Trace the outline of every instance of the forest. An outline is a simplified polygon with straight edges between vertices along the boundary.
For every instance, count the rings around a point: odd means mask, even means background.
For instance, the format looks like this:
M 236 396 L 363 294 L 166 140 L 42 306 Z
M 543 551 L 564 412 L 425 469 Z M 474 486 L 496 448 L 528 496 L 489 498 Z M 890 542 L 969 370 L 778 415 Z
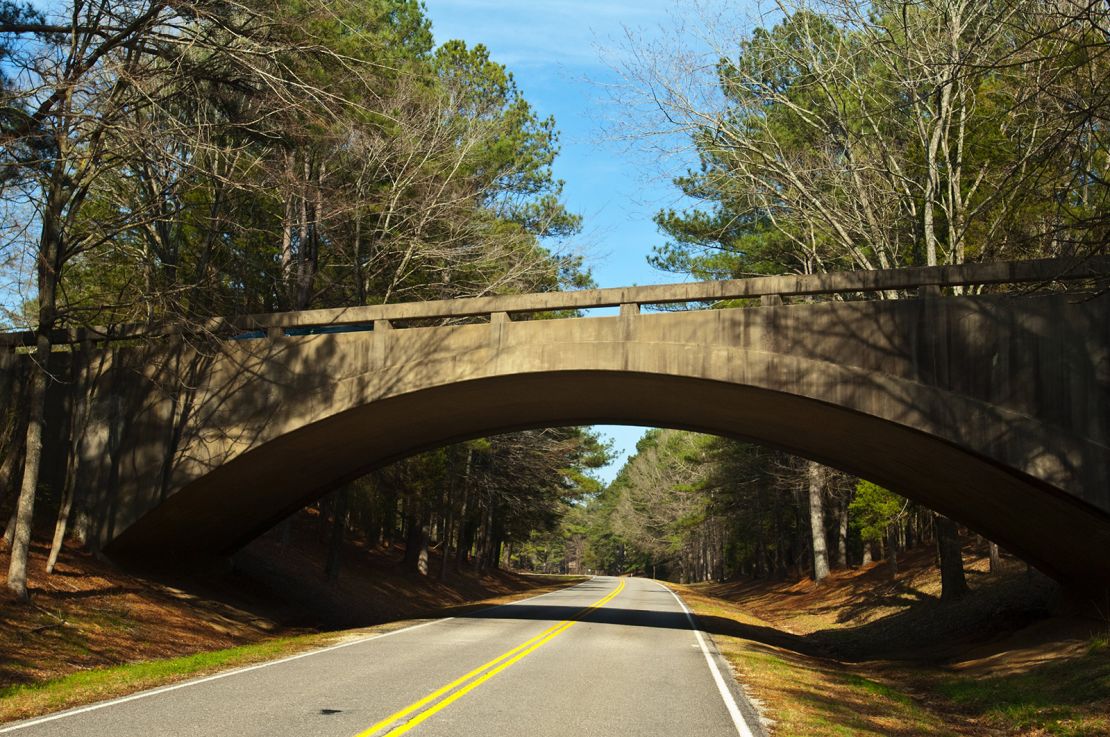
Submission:
M 833 570 L 860 566 L 884 559 L 891 578 L 897 577 L 899 552 L 924 544 L 936 545 L 947 598 L 958 598 L 968 591 L 962 568 L 960 534 L 954 522 L 875 484 L 831 468 L 755 444 L 685 431 L 650 429 L 614 481 L 583 504 L 576 505 L 558 530 L 536 534 L 520 551 L 522 566 L 544 571 L 627 572 L 686 583 L 729 580 L 740 577 L 777 580 L 810 577 L 819 583 Z M 985 541 L 996 568 L 1001 554 L 998 545 Z
M 0 415 L 0 502 L 11 552 L 7 587 L 26 597 L 27 550 L 33 534 L 53 530 L 53 560 L 67 535 L 83 541 L 88 512 L 69 488 L 39 489 L 46 394 L 63 379 L 50 371 L 55 330 L 94 325 L 186 325 L 199 342 L 215 316 L 588 287 L 593 280 L 569 244 L 583 222 L 562 203 L 562 184 L 551 171 L 560 143 L 554 119 L 540 116 L 484 46 L 434 41 L 423 6 L 415 0 L 69 1 L 49 8 L 4 0 L 0 5 L 0 247 L 6 326 L 34 331 L 34 370 L 21 402 Z M 633 40 L 621 68 L 628 135 L 643 144 L 693 152 L 689 169 L 673 181 L 683 204 L 655 216 L 663 240 L 650 258 L 655 267 L 685 278 L 706 279 L 1104 253 L 1107 234 L 1108 9 L 1090 0 L 924 0 L 787 2 L 750 32 L 710 23 L 713 65 L 698 65 L 683 47 Z M 922 541 L 937 541 L 947 592 L 959 596 L 962 578 L 955 524 L 872 484 L 767 448 L 669 430 L 651 430 L 613 484 L 603 487 L 589 472 L 607 463 L 607 448 L 587 429 L 547 429 L 482 439 L 416 456 L 349 485 L 317 504 L 337 540 L 350 533 L 381 543 L 404 540 L 407 564 L 423 574 L 447 576 L 451 564 L 643 573 L 689 581 L 736 576 L 827 575 L 830 568 L 882 557 L 896 570 L 898 550 Z M 429 570 L 428 546 L 441 547 L 441 570 Z
M 8 325 L 35 329 L 37 369 L 22 405 L 4 407 L 0 490 L 9 519 L 4 537 L 13 546 L 8 587 L 25 595 L 26 550 L 32 533 L 42 439 L 44 395 L 57 380 L 50 372 L 51 331 L 87 325 L 188 324 L 201 341 L 206 318 L 215 316 L 571 288 L 591 283 L 579 260 L 559 250 L 563 240 L 579 228 L 579 218 L 564 207 L 550 167 L 559 147 L 553 119 L 538 116 L 503 66 L 490 60 L 487 49 L 452 40 L 437 46 L 420 3 L 408 0 L 353 2 L 113 2 L 76 0 L 61 10 L 8 2 L 0 5 L 3 249 Z M 409 538 L 428 527 L 434 501 L 439 525 L 486 560 L 512 530 L 548 522 L 579 481 L 575 468 L 599 451 L 591 437 L 577 430 L 550 430 L 513 435 L 427 455 L 400 465 L 329 501 L 350 524 L 394 528 L 370 510 L 392 502 Z M 88 511 L 69 489 L 46 489 L 39 511 L 56 511 L 53 562 L 67 530 L 81 540 Z

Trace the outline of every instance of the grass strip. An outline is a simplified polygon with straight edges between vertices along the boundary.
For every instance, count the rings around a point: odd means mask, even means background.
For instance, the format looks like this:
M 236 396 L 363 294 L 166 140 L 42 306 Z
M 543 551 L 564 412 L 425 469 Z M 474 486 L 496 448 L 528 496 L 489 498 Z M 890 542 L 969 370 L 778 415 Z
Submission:
M 220 650 L 164 659 L 119 665 L 78 672 L 40 683 L 15 685 L 0 690 L 0 723 L 27 718 L 117 697 L 229 669 L 280 658 L 330 643 L 338 638 L 336 634 L 313 633 L 299 636 L 286 637 Z
M 774 737 L 836 737 L 978 735 L 985 733 L 1004 735 L 1074 737 L 1110 737 L 1110 636 L 1092 637 L 1084 654 L 1030 665 L 1019 672 L 993 675 L 963 673 L 942 667 L 884 662 L 880 670 L 865 664 L 855 665 L 807 655 L 777 645 L 788 636 L 729 601 L 700 592 L 697 587 L 672 585 L 701 619 L 749 692 L 763 704 L 763 713 L 774 722 Z
M 934 680 L 934 689 L 953 703 L 961 711 L 972 715 L 993 726 L 1014 734 L 1044 734 L 1062 737 L 1094 737 L 1098 735 L 1110 735 L 1110 651 L 1104 638 L 1093 639 L 1087 653 L 1079 657 L 1045 663 L 1025 672 L 991 676 L 941 675 Z
M 774 737 L 946 737 L 956 734 L 946 720 L 922 707 L 895 686 L 859 669 L 831 660 L 804 655 L 729 632 L 728 619 L 751 634 L 774 629 L 770 625 L 725 601 L 704 595 L 689 587 L 672 585 L 683 597 L 712 635 L 719 649 L 736 671 L 740 682 L 761 705 L 761 712 L 772 721 Z

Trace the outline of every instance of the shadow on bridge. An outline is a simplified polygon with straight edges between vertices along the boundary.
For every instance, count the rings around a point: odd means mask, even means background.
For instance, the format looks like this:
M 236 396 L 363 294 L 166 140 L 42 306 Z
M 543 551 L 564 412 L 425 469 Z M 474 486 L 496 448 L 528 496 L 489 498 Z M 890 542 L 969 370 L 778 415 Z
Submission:
M 689 312 L 513 322 L 507 318 L 460 326 L 393 329 L 382 319 L 370 331 L 232 340 L 177 339 L 89 352 L 73 383 L 88 408 L 68 415 L 84 419 L 75 474 L 90 505 L 95 537 L 115 556 L 225 555 L 321 495 L 376 468 L 417 452 L 484 435 L 546 426 L 626 423 L 694 430 L 768 444 L 876 481 L 970 526 L 1061 579 L 1110 583 L 1110 431 L 1110 299 L 1048 294 L 1028 297 L 990 296 L 812 302 Z

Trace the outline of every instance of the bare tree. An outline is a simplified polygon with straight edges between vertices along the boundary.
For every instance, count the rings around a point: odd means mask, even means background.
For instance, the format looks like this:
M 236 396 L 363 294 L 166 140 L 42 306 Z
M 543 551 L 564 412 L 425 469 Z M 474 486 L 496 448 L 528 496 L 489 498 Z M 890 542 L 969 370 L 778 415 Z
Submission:
M 720 207 L 720 248 L 730 248 L 729 236 L 766 229 L 780 242 L 783 266 L 807 273 L 841 267 L 868 269 L 1062 251 L 1063 222 L 1078 227 L 1096 209 L 1084 204 L 1103 179 L 1105 146 L 1095 117 L 1106 99 L 1106 10 L 1085 2 L 935 0 L 873 3 L 856 0 L 782 0 L 754 31 L 739 30 L 729 19 L 742 15 L 730 7 L 716 15 L 704 8 L 698 35 L 654 44 L 632 41 L 625 73 L 625 101 L 640 123 L 631 134 L 674 153 L 685 138 L 701 162 L 682 182 L 687 194 Z
M 54 329 L 75 317 L 67 308 L 64 273 L 77 259 L 93 260 L 120 246 L 122 234 L 165 222 L 164 199 L 130 201 L 89 214 L 87 203 L 108 198 L 114 186 L 145 164 L 144 125 L 153 119 L 174 120 L 191 142 L 204 121 L 193 118 L 188 124 L 163 112 L 191 94 L 211 94 L 213 84 L 241 85 L 245 79 L 289 102 L 309 101 L 327 93 L 308 94 L 313 88 L 292 75 L 275 74 L 282 53 L 300 51 L 299 46 L 270 36 L 274 24 L 247 5 L 137 1 L 74 0 L 50 19 L 37 16 L 26 22 L 0 25 L 11 68 L 17 68 L 20 84 L 5 90 L 12 123 L 3 129 L 0 175 L 6 197 L 33 209 L 37 213 L 38 232 L 21 231 L 16 244 L 34 255 L 35 370 L 30 381 L 23 470 L 7 584 L 18 596 L 26 598 L 26 565 L 42 451 L 42 432 L 46 392 L 53 379 L 51 357 Z

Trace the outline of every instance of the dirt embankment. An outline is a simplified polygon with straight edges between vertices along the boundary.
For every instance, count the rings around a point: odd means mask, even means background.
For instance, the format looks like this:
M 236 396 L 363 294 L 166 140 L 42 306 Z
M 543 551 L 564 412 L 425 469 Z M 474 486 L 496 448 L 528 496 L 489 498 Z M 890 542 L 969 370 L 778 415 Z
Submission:
M 30 565 L 31 604 L 23 604 L 0 593 L 0 690 L 14 685 L 38 683 L 79 671 L 229 648 L 303 633 L 371 625 L 426 616 L 477 603 L 488 604 L 541 587 L 564 584 L 551 579 L 496 571 L 481 576 L 472 570 L 450 571 L 445 581 L 439 578 L 439 557 L 432 555 L 432 576 L 422 576 L 404 570 L 401 548 L 380 549 L 357 542 L 345 543 L 338 579 L 324 579 L 326 536 L 312 517 L 304 513 L 296 517 L 288 535 L 273 530 L 236 555 L 233 565 L 185 577 L 141 577 L 70 548 L 64 551 L 53 576 L 44 574 L 45 547 L 34 545 Z M 0 554 L 0 563 L 6 572 L 6 555 Z
M 1047 579 L 1012 559 L 992 574 L 983 551 L 970 544 L 964 550 L 971 595 L 957 601 L 940 601 L 940 580 L 931 548 L 912 551 L 900 560 L 901 573 L 893 580 L 883 563 L 835 573 L 819 587 L 809 580 L 790 582 L 745 581 L 680 587 L 696 611 L 773 724 L 769 728 L 776 737 L 791 735 L 965 735 L 1093 737 L 1110 734 L 1110 623 L 1099 606 L 1066 595 Z

